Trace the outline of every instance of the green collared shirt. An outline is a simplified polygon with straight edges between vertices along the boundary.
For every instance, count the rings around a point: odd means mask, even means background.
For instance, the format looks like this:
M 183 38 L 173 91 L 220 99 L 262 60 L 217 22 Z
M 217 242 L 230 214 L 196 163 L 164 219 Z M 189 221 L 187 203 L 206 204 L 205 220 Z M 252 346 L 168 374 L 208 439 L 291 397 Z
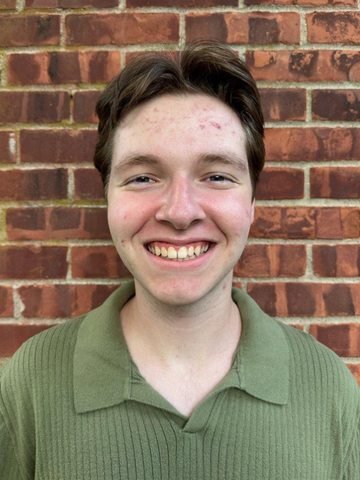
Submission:
M 132 280 L 114 292 L 103 305 L 84 316 L 48 330 L 27 341 L 7 365 L 1 380 L 0 413 L 0 468 L 6 480 L 36 479 L 40 480 L 139 479 L 170 479 L 315 480 L 360 480 L 360 444 L 359 433 L 360 393 L 355 380 L 338 357 L 307 334 L 268 317 L 246 293 L 234 288 L 231 296 L 239 308 L 242 320 L 242 335 L 229 373 L 195 409 L 189 418 L 185 417 L 145 381 L 130 356 L 121 327 L 119 312 L 124 304 L 136 293 Z

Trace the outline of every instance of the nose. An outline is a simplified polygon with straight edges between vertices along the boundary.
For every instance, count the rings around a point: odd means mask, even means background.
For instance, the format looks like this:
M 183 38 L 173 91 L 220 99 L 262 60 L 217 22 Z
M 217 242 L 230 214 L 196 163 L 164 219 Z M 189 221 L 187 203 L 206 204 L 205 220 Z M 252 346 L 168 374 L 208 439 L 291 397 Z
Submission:
M 193 222 L 205 219 L 207 215 L 199 202 L 198 193 L 193 185 L 192 186 L 188 179 L 182 177 L 174 179 L 161 200 L 161 205 L 155 216 L 156 220 L 160 222 L 169 222 L 177 229 L 187 229 Z

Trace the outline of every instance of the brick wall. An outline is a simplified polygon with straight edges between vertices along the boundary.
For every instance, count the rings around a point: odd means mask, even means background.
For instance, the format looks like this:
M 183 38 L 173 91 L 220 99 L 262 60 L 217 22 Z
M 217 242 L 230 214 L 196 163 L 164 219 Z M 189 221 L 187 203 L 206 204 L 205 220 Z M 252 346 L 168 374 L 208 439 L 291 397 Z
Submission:
M 0 358 L 8 358 L 26 338 L 48 327 L 85 312 L 101 303 L 129 274 L 117 257 L 110 240 L 100 180 L 91 163 L 96 137 L 95 103 L 105 84 L 123 67 L 134 52 L 149 50 L 176 50 L 187 42 L 199 37 L 216 37 L 230 44 L 249 65 L 260 86 L 266 122 L 267 165 L 258 189 L 256 216 L 248 246 L 235 269 L 235 281 L 255 299 L 265 311 L 285 322 L 308 331 L 342 357 L 360 381 L 360 245 L 359 241 L 360 197 L 360 15 L 356 0 L 174 0 L 37 0 L 0 0 Z

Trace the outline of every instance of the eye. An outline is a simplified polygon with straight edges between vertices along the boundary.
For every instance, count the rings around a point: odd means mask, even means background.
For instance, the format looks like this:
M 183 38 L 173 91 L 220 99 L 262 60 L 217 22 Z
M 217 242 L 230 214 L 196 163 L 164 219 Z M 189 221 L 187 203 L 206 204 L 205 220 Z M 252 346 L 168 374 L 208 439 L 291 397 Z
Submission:
M 218 174 L 215 174 L 208 177 L 210 179 L 216 179 L 215 181 L 216 183 L 221 182 L 228 181 L 232 181 L 231 179 L 222 175 Z
M 143 175 L 134 178 L 129 181 L 128 184 L 133 183 L 138 183 L 142 184 L 145 183 L 149 183 L 148 180 L 154 181 L 154 180 L 147 176 Z

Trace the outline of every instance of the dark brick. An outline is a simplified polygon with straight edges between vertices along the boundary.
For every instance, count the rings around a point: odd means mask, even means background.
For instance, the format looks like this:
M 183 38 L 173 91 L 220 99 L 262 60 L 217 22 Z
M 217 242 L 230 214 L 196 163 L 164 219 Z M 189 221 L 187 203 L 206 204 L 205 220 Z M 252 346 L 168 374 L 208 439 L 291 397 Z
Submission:
M 308 34 L 308 41 L 312 43 L 342 43 L 356 44 L 360 43 L 360 12 L 316 12 L 306 15 Z
M 261 98 L 261 103 L 265 120 L 266 121 L 285 121 L 306 120 L 306 91 L 303 89 L 283 89 L 265 88 L 260 90 Z
M 67 190 L 68 178 L 66 169 L 41 170 L 12 170 L 0 171 L 0 200 L 34 200 L 61 199 L 67 197 Z
M 80 247 L 72 247 L 71 257 L 72 267 L 72 274 L 73 278 L 111 278 L 128 277 L 132 276 L 122 262 L 114 246 L 82 246 Z
M 360 199 L 360 168 L 352 167 L 325 167 L 323 168 L 312 168 L 310 172 L 311 190 L 311 198 L 325 198 L 348 199 Z
M 4 286 L 0 286 L 0 317 L 9 317 L 13 316 L 14 313 L 13 308 L 13 302 L 12 287 Z
M 60 41 L 60 15 L 38 15 L 17 16 L 11 15 L 0 15 L 0 47 L 19 47 L 26 46 L 49 45 L 59 45 Z
M 336 245 L 332 246 L 324 245 L 313 245 L 313 267 L 315 275 L 326 277 L 356 277 L 360 276 L 360 245 Z
M 91 163 L 93 158 L 95 147 L 98 137 L 96 130 L 74 130 L 61 129 L 57 130 L 21 130 L 20 135 L 21 163 L 48 163 L 52 164 L 57 163 Z
M 76 92 L 74 95 L 73 115 L 75 123 L 98 123 L 98 118 L 95 111 L 96 104 L 102 92 L 100 91 L 82 91 L 80 92 Z
M 104 8 L 115 7 L 119 5 L 119 0 L 25 0 L 25 7 L 28 8 L 53 8 L 51 9 L 60 8 L 66 9 L 71 8 Z
M 295 169 L 289 169 L 267 168 L 261 172 L 259 183 L 256 190 L 256 198 L 260 200 L 294 199 L 299 198 L 303 198 L 304 194 L 304 174 L 303 170 Z
M 75 183 L 75 199 L 82 200 L 102 200 L 104 197 L 104 191 L 102 182 L 101 177 L 98 171 L 94 168 L 92 169 L 77 169 L 74 171 Z
M 353 121 L 360 121 L 360 90 L 316 90 L 312 92 L 312 118 L 319 120 L 330 120 Z
M 67 248 L 63 247 L 52 247 L 54 246 L 38 247 L 33 246 L 25 247 L 12 247 L 0 247 L 0 279 L 33 279 L 56 278 L 65 278 L 67 271 L 67 259 L 66 261 Z
M 223 6 L 238 6 L 238 0 L 170 0 L 127 0 L 126 5 L 131 8 L 144 7 L 174 7 L 187 8 L 200 7 Z
M 20 346 L 27 340 L 33 336 L 51 327 L 51 325 L 33 325 L 9 323 L 0 324 L 0 357 L 11 357 Z
M 317 340 L 333 350 L 338 355 L 342 357 L 360 357 L 360 324 L 345 324 L 331 325 L 321 324 L 319 325 L 310 325 L 310 332 Z
M 69 118 L 70 108 L 70 100 L 68 92 L 37 92 L 33 91 L 25 92 L 3 92 L 0 92 L 0 122 L 5 123 L 13 123 L 17 122 L 24 123 L 28 122 L 45 123 L 51 123 L 60 122 L 65 119 Z

